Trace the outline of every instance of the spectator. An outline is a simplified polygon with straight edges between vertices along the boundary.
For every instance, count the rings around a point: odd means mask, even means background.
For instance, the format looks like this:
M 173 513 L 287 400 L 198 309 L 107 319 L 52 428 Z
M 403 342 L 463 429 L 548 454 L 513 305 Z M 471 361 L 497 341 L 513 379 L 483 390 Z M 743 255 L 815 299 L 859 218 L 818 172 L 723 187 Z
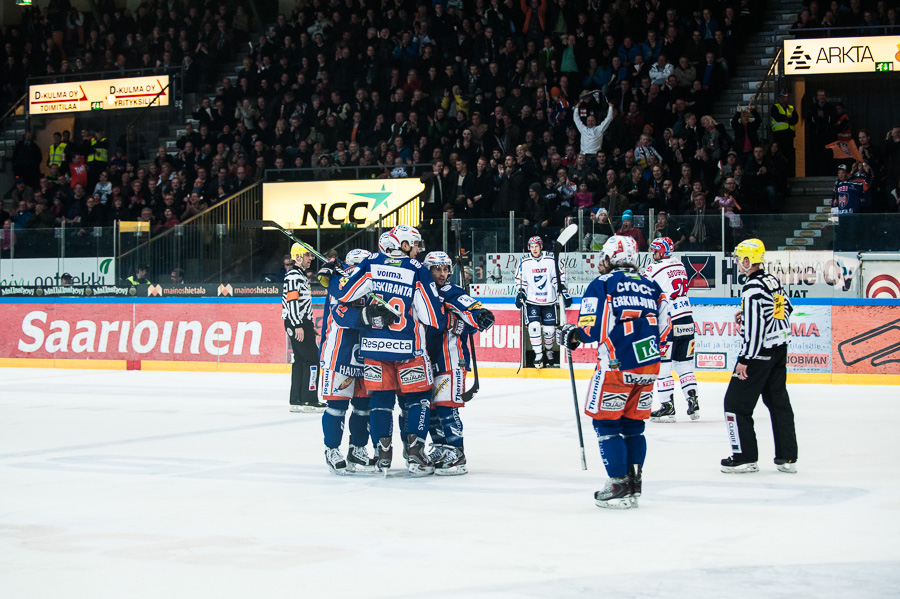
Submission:
M 625 210 L 622 216 L 622 225 L 616 234 L 632 237 L 637 244 L 640 251 L 645 251 L 647 248 L 647 242 L 642 232 L 633 226 L 633 215 L 631 210 Z
M 771 107 L 770 114 L 771 128 L 773 139 L 787 158 L 791 168 L 793 168 L 794 162 L 794 145 L 795 127 L 799 119 L 794 106 L 789 104 L 789 92 L 785 89 L 780 91 L 777 102 Z
M 150 270 L 149 265 L 142 264 L 137 267 L 136 274 L 130 276 L 125 280 L 125 284 L 133 286 L 142 285 L 146 284 L 147 285 L 152 284 L 148 277 L 149 271 Z
M 38 186 L 40 177 L 40 167 L 42 160 L 42 153 L 38 145 L 34 142 L 32 130 L 26 130 L 23 139 L 17 142 L 13 152 L 12 161 L 12 167 L 14 175 L 18 178 L 22 178 L 31 188 Z
M 687 217 L 684 231 L 687 235 L 687 241 L 684 245 L 684 251 L 700 251 L 716 249 L 721 246 L 717 224 L 718 220 L 714 212 L 710 213 L 707 207 L 705 195 L 701 192 L 694 191 L 691 196 L 692 208 Z
M 758 132 L 762 122 L 759 114 L 753 106 L 751 101 L 751 105 L 746 108 L 740 109 L 736 112 L 732 119 L 731 124 L 734 135 L 734 142 L 733 146 L 738 155 L 739 160 L 744 161 L 751 155 L 752 149 L 760 143 Z

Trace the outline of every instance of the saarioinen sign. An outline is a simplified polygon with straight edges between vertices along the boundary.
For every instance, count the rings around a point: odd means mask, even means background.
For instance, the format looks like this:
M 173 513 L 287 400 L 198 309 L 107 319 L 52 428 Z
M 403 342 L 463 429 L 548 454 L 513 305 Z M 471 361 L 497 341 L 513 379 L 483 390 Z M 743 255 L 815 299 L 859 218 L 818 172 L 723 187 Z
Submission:
M 900 36 L 875 36 L 867 37 L 804 39 L 784 40 L 785 75 L 811 75 L 853 73 L 880 73 L 892 71 L 900 71 Z
M 163 107 L 169 105 L 169 76 L 157 76 L 83 81 L 29 86 L 28 98 L 29 102 L 29 114 L 35 115 L 55 113 L 142 108 L 150 105 Z
M 289 229 L 315 229 L 321 220 L 321 228 L 338 228 L 343 226 L 362 227 L 378 222 L 379 217 L 392 211 L 423 191 L 424 186 L 417 178 L 407 179 L 379 179 L 369 180 L 263 183 L 263 219 L 274 221 Z M 420 216 L 418 203 L 413 201 L 406 216 L 401 209 L 400 223 L 418 226 Z

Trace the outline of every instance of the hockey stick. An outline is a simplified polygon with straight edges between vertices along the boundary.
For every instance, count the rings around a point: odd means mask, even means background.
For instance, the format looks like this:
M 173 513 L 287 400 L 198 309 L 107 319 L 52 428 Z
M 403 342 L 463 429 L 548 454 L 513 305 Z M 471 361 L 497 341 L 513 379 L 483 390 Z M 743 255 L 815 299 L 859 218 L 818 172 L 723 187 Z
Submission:
M 577 225 L 573 223 L 564 229 L 554 245 L 554 262 L 556 270 L 557 280 L 557 298 L 563 322 L 567 322 L 564 300 L 562 296 L 562 286 L 561 275 L 559 267 L 559 258 L 564 245 L 568 242 L 571 237 L 576 234 L 578 229 Z M 569 374 L 573 395 L 581 457 L 582 470 L 587 470 L 583 436 L 581 421 L 581 415 L 579 407 L 571 350 L 566 346 L 566 353 L 568 364 Z
M 314 248 L 293 235 L 293 234 L 274 221 L 268 220 L 244 220 L 241 224 L 244 228 L 253 229 L 261 229 L 267 227 L 275 228 L 296 243 L 300 245 L 320 261 L 324 264 L 330 261 L 314 249 Z M 366 296 L 376 303 L 386 308 L 399 319 L 403 316 L 396 308 L 379 296 L 369 291 Z M 349 275 L 341 269 L 337 269 L 337 273 L 344 277 L 349 277 Z
M 468 391 L 464 391 L 461 395 L 462 402 L 469 402 L 479 390 L 479 382 L 474 340 L 474 334 L 469 334 L 470 349 L 474 378 L 474 384 Z M 465 276 L 465 268 L 462 261 L 463 254 L 461 251 L 458 258 L 460 286 L 466 293 Z

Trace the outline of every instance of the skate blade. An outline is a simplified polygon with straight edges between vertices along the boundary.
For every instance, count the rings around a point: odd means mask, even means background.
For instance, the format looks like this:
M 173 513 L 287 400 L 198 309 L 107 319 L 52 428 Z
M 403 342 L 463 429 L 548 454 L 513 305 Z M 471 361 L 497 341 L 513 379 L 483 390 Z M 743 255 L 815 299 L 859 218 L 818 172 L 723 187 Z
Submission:
M 651 422 L 666 423 L 672 423 L 676 422 L 676 416 L 661 416 L 659 417 L 651 417 L 650 420 Z
M 606 509 L 629 509 L 637 507 L 637 502 L 630 497 L 625 498 L 618 498 L 607 500 L 595 500 L 595 506 Z
M 302 413 L 322 413 L 326 410 L 324 407 L 308 406 L 299 406 L 300 409 L 296 411 Z M 291 412 L 295 411 L 292 408 Z
M 468 473 L 466 465 L 458 465 L 454 466 L 445 468 L 436 468 L 434 472 L 435 476 L 453 476 L 464 475 Z
M 378 471 L 374 465 L 370 466 L 362 465 L 354 465 L 348 464 L 348 469 L 350 473 L 355 474 L 376 474 Z
M 724 473 L 734 474 L 738 474 L 755 473 L 759 471 L 758 465 L 755 463 L 750 464 L 745 464 L 738 466 L 733 467 L 725 466 L 721 466 L 720 470 Z
M 329 470 L 332 474 L 340 476 L 346 476 L 351 474 L 351 473 L 346 467 L 344 468 L 333 468 L 329 467 Z
M 797 473 L 797 469 L 795 464 L 783 464 L 776 466 L 777 470 L 784 473 L 795 474 Z
M 689 415 L 691 420 L 697 420 L 700 418 L 699 413 L 695 412 Z

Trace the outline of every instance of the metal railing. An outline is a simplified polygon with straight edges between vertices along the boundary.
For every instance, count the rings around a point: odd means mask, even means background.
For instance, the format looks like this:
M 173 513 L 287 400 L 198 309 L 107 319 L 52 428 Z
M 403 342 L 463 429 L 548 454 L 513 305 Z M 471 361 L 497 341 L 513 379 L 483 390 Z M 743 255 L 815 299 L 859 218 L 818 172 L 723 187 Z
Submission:
M 264 176 L 266 182 L 284 181 L 285 182 L 330 180 L 392 178 L 405 178 L 416 177 L 431 171 L 431 163 L 419 163 L 408 165 L 398 166 L 378 165 L 356 166 L 342 166 L 338 164 L 332 164 L 327 166 L 279 169 L 266 169 Z M 399 169 L 403 171 L 401 176 Z

